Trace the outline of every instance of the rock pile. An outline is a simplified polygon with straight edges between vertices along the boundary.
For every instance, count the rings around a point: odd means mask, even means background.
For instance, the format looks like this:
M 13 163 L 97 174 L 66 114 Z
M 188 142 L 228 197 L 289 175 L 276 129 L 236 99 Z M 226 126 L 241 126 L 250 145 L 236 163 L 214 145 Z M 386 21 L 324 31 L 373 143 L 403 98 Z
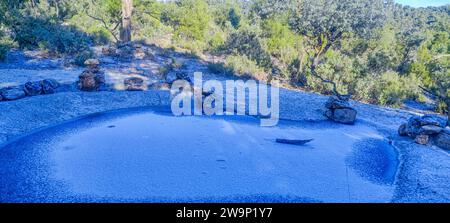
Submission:
M 403 124 L 399 127 L 398 132 L 400 136 L 408 136 L 412 138 L 419 144 L 425 145 L 429 144 L 432 139 L 436 145 L 444 149 L 450 149 L 450 132 L 449 128 L 446 128 L 447 122 L 445 118 L 440 117 L 436 115 L 425 115 L 420 117 L 418 116 L 411 117 L 408 122 Z
M 352 108 L 347 100 L 342 100 L 335 96 L 331 96 L 326 103 L 325 106 L 327 109 L 325 113 L 325 116 L 331 120 L 332 120 L 339 123 L 346 124 L 354 124 L 356 120 L 357 112 L 354 108 Z
M 144 80 L 142 78 L 136 77 L 129 77 L 131 78 L 126 78 L 124 81 L 124 85 L 126 90 L 131 91 L 143 91 L 148 89 L 148 88 L 145 84 Z
M 53 94 L 60 85 L 59 84 L 56 80 L 52 79 L 43 79 L 45 80 L 24 83 L 26 84 L 22 86 L 8 87 L 0 90 L 0 101 L 4 100 L 5 101 L 9 101 L 21 99 L 28 96 L 35 96 L 43 94 Z
M 86 68 L 83 72 L 79 77 L 78 88 L 83 91 L 98 91 L 102 85 L 104 85 L 105 81 L 105 77 L 104 72 L 101 71 L 99 67 L 100 62 L 96 59 L 89 59 L 85 61 Z
M 145 51 L 143 49 L 142 45 L 138 44 L 137 44 L 133 47 L 135 48 L 134 51 L 134 58 L 141 60 L 145 59 L 146 55 Z

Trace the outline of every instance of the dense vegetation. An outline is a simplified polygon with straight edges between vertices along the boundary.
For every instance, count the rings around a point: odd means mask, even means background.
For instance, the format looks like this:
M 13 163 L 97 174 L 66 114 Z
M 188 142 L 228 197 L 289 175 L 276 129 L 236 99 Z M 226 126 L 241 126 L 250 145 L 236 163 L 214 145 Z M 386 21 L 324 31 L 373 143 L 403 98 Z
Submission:
M 161 46 L 184 49 L 199 56 L 212 55 L 215 61 L 210 66 L 212 71 L 246 76 L 266 80 L 279 79 L 293 86 L 325 94 L 352 95 L 354 99 L 376 104 L 398 106 L 406 99 L 424 100 L 424 93 L 434 95 L 440 103 L 438 110 L 443 113 L 449 104 L 450 88 L 449 58 L 450 44 L 450 6 L 422 8 L 413 8 L 396 4 L 392 1 L 376 0 L 254 0 L 250 1 L 230 0 L 177 0 L 173 1 L 133 0 L 132 38 Z M 31 48 L 40 48 L 54 54 L 80 54 L 85 57 L 89 46 L 97 44 L 118 43 L 121 39 L 122 0 L 104 0 L 100 1 L 84 0 L 2 0 L 0 4 L 0 60 L 10 47 Z

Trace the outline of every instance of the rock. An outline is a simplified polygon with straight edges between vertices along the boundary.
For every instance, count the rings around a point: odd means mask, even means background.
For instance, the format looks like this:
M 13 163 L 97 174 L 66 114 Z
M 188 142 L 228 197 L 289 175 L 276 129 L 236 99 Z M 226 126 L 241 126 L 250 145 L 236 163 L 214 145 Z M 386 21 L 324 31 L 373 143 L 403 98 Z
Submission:
M 169 82 L 170 84 L 177 80 L 178 78 L 178 76 L 176 72 L 175 71 L 171 71 L 173 72 L 170 72 L 166 74 L 166 78 L 165 78 L 168 84 Z
M 79 77 L 79 81 L 78 86 L 79 89 L 85 91 L 97 91 L 105 82 L 105 77 L 103 72 L 92 72 L 88 70 L 82 73 Z
M 429 140 L 429 135 L 417 135 L 415 138 L 415 142 L 419 144 L 424 145 L 428 144 Z
M 156 82 L 158 83 L 154 83 L 150 85 L 149 84 L 149 89 L 156 90 L 170 90 L 170 85 L 168 83 L 162 82 Z
M 1 95 L 3 100 L 11 101 L 13 100 L 17 100 L 26 97 L 26 93 L 24 91 L 22 87 L 11 87 L 1 90 L 0 93 Z
M 126 90 L 131 91 L 141 91 L 146 90 L 146 86 L 144 85 L 144 81 L 142 78 L 136 77 L 129 77 L 131 78 L 126 78 L 124 81 L 124 83 Z
M 407 128 L 407 124 L 405 123 L 401 125 L 398 130 L 398 134 L 401 136 L 408 136 Z
M 100 63 L 101 62 L 97 59 L 89 59 L 85 61 L 84 64 L 88 67 L 97 67 Z
M 416 116 L 414 116 L 408 119 L 407 128 L 406 130 L 408 135 L 412 137 L 414 137 L 420 134 L 420 127 L 421 129 L 420 121 L 420 117 Z
M 337 97 L 335 96 L 331 96 L 325 104 L 325 107 L 329 109 L 334 109 L 347 108 L 351 108 L 349 102 L 347 101 L 341 100 Z
M 29 96 L 33 96 L 40 95 L 42 92 L 42 86 L 40 82 L 27 82 L 24 86 L 24 92 Z
M 446 128 L 446 129 L 440 132 L 436 137 L 434 141 L 436 146 L 440 147 L 441 148 L 446 150 L 450 150 L 450 129 L 448 128 Z
M 331 118 L 333 121 L 344 124 L 354 124 L 354 123 L 356 119 L 357 112 L 355 109 L 351 108 L 343 108 L 341 109 L 334 109 L 336 110 L 332 111 Z
M 45 79 L 41 81 L 40 84 L 42 88 L 42 93 L 45 94 L 51 94 L 55 93 L 55 90 L 60 86 L 58 82 L 56 80 L 52 79 Z
M 425 115 L 421 117 L 419 121 L 421 126 L 430 125 L 438 126 L 443 128 L 445 127 L 447 123 L 447 119 L 436 115 Z
M 440 132 L 444 129 L 438 126 L 432 125 L 423 125 L 425 126 L 421 126 L 421 128 L 419 130 L 419 134 L 428 135 L 432 135 L 440 133 Z

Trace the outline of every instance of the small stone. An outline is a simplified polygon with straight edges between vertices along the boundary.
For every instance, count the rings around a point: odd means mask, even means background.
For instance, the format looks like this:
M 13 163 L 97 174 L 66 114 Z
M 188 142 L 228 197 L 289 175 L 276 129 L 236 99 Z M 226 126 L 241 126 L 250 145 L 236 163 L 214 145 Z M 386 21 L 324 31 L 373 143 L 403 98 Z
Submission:
M 101 62 L 97 59 L 89 59 L 85 61 L 84 64 L 89 67 L 97 67 L 100 63 Z
M 144 81 L 142 78 L 136 77 L 129 77 L 131 78 L 126 78 L 124 81 L 125 88 L 129 91 L 141 91 L 146 90 L 146 86 L 144 85 Z
M 45 94 L 51 94 L 55 93 L 55 91 L 59 86 L 59 84 L 56 80 L 52 79 L 45 79 L 41 81 L 40 84 L 42 88 L 42 93 Z
M 1 97 L 2 95 L 2 100 L 12 101 L 13 100 L 17 100 L 26 97 L 26 93 L 24 91 L 22 87 L 9 87 L 11 88 L 7 88 L 0 91 Z
M 39 95 L 42 93 L 42 86 L 40 82 L 27 82 L 24 86 L 24 90 L 26 94 L 26 95 L 30 96 L 34 96 Z
M 429 135 L 417 135 L 415 138 L 415 142 L 419 144 L 424 145 L 428 144 L 429 140 Z
M 408 136 L 407 128 L 407 124 L 405 123 L 401 125 L 398 130 L 398 134 L 401 136 Z
M 419 131 L 419 134 L 430 135 L 432 135 L 440 133 L 440 132 L 444 129 L 438 126 L 432 125 L 425 125 L 421 127 Z

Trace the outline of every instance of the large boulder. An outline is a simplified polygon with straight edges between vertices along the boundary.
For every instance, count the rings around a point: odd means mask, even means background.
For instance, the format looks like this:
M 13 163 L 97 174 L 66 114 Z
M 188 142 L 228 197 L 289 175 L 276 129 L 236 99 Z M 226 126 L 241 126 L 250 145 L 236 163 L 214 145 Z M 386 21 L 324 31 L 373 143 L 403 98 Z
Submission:
M 420 130 L 421 126 L 420 121 L 420 117 L 416 116 L 412 116 L 414 117 L 409 118 L 407 124 L 407 130 L 406 128 L 407 133 L 410 137 L 414 137 L 420 134 Z
M 425 115 L 421 117 L 419 121 L 421 126 L 429 125 L 438 126 L 443 128 L 445 127 L 447 123 L 447 119 L 436 115 Z
M 446 129 L 442 131 L 436 136 L 434 141 L 436 146 L 440 147 L 441 148 L 446 150 L 450 150 L 450 128 L 446 128 Z
M 17 100 L 26 97 L 26 93 L 24 91 L 22 87 L 10 87 L 8 88 L 3 89 L 0 91 L 0 95 L 1 95 L 3 100 L 11 101 L 13 100 Z
M 52 79 L 45 79 L 40 82 L 40 84 L 42 89 L 42 93 L 45 94 L 51 94 L 55 93 L 56 90 L 60 85 L 56 80 Z
M 39 95 L 42 93 L 42 86 L 40 82 L 27 82 L 24 86 L 24 90 L 26 94 L 26 95 L 30 96 L 34 96 Z
M 351 107 L 349 101 L 347 100 L 343 100 L 339 98 L 336 96 L 332 96 L 326 101 L 325 106 L 327 109 L 324 115 L 328 118 L 336 122 L 344 124 L 354 124 L 356 120 L 357 112 L 354 108 Z
M 357 112 L 355 109 L 351 108 L 342 108 L 340 109 L 328 110 L 325 114 L 328 118 L 336 122 L 344 124 L 354 124 L 356 120 Z
M 420 127 L 419 134 L 432 135 L 434 135 L 439 133 L 444 129 L 438 126 L 432 125 L 425 125 Z
M 83 91 L 98 91 L 100 88 L 105 82 L 105 76 L 103 72 L 92 72 L 88 70 L 82 73 L 79 77 L 78 88 Z
M 126 78 L 124 81 L 124 83 L 126 90 L 131 91 L 142 91 L 147 89 L 147 86 L 145 86 L 144 81 L 142 78 L 136 77 L 129 77 L 131 78 Z

